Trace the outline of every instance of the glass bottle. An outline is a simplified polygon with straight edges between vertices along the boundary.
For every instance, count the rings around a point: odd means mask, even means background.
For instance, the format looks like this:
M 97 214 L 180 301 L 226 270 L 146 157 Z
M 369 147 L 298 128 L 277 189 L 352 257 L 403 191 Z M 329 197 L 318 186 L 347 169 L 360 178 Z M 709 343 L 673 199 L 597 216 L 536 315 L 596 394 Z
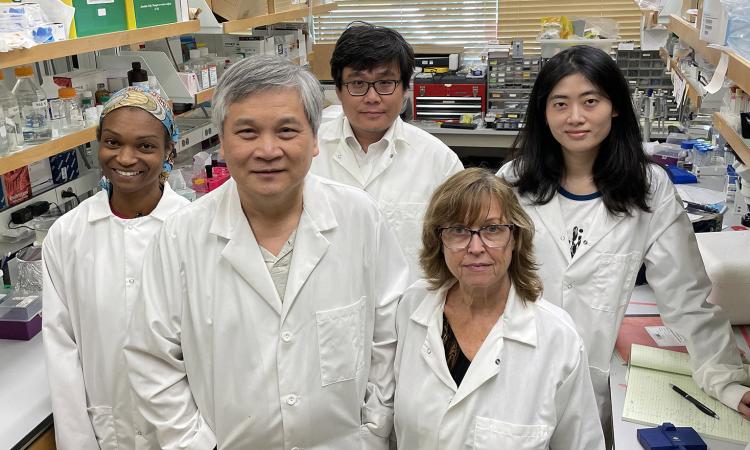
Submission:
M 76 92 L 74 88 L 60 88 L 58 95 L 62 102 L 63 120 L 63 131 L 70 132 L 84 128 L 84 118 L 82 110 L 76 98 Z
M 3 110 L 4 116 L 4 122 L 0 123 L 0 127 L 4 127 L 8 138 L 8 147 L 11 152 L 19 148 L 23 143 L 22 130 L 22 120 L 19 107 L 17 102 L 11 91 L 7 89 L 3 83 L 4 77 L 4 73 L 0 69 L 0 106 Z
M 111 93 L 106 87 L 104 83 L 97 83 L 97 89 L 94 94 L 95 101 L 95 105 L 103 105 L 110 99 Z
M 24 143 L 39 143 L 50 139 L 52 133 L 50 123 L 49 111 L 47 99 L 40 87 L 33 80 L 33 71 L 31 67 L 25 66 L 15 68 L 15 74 L 17 81 L 15 86 L 12 91 L 18 103 L 23 121 L 22 126 L 22 132 Z

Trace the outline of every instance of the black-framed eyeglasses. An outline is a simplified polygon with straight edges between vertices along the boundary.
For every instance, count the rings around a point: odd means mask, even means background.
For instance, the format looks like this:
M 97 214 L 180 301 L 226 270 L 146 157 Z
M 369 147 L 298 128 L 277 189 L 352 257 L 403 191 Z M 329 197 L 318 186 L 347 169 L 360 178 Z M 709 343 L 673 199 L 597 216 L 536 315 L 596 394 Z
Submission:
M 371 82 L 360 80 L 352 81 L 343 83 L 350 95 L 355 96 L 362 96 L 366 95 L 370 88 L 373 87 L 376 93 L 380 95 L 390 95 L 394 93 L 401 80 L 380 80 Z
M 515 224 L 492 224 L 475 229 L 461 226 L 443 227 L 437 229 L 442 242 L 445 247 L 452 250 L 462 250 L 468 248 L 473 236 L 477 234 L 484 245 L 489 248 L 503 248 L 509 243 Z

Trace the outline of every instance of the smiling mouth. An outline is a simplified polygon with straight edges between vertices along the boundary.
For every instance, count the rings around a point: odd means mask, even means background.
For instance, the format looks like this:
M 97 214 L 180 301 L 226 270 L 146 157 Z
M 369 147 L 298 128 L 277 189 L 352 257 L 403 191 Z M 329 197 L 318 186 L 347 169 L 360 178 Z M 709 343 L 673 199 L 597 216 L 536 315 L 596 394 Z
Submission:
M 256 170 L 252 171 L 253 173 L 262 174 L 268 174 L 279 173 L 284 171 L 284 169 L 265 169 L 263 170 Z
M 125 177 L 133 177 L 139 175 L 143 173 L 143 171 L 135 171 L 127 170 L 113 169 L 114 173 L 115 172 L 119 175 Z

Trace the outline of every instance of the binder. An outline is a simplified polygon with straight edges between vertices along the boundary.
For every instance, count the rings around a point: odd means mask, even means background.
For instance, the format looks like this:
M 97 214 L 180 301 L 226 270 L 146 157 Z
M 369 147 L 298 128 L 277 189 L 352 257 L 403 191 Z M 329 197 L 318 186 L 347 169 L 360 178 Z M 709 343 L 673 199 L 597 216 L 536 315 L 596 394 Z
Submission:
M 75 30 L 77 37 L 89 36 L 94 35 L 125 30 L 127 29 L 126 8 L 125 0 L 72 0 L 72 5 L 76 8 L 74 21 L 75 25 Z

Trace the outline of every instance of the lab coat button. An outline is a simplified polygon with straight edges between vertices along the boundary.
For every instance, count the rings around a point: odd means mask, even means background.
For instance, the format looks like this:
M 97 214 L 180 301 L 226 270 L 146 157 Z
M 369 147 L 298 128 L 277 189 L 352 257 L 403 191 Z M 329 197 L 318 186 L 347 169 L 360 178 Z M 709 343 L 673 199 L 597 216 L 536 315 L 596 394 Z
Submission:
M 291 341 L 293 337 L 293 334 L 290 332 L 286 331 L 281 334 L 281 338 L 283 342 L 287 342 L 287 343 Z
M 133 226 L 132 225 L 128 225 L 127 228 L 128 230 L 132 230 L 133 228 Z
M 292 406 L 296 404 L 297 400 L 297 396 L 293 394 L 288 396 L 286 401 L 288 405 Z
M 141 431 L 139 430 L 135 433 L 139 436 L 142 436 L 143 435 Z
M 560 238 L 561 241 L 564 241 L 566 237 L 564 236 L 566 235 L 561 235 Z
M 133 278 L 128 278 L 127 280 L 127 284 L 131 285 L 135 283 L 135 279 Z
M 572 289 L 573 287 L 573 285 L 572 284 L 568 284 L 567 287 L 568 289 Z

